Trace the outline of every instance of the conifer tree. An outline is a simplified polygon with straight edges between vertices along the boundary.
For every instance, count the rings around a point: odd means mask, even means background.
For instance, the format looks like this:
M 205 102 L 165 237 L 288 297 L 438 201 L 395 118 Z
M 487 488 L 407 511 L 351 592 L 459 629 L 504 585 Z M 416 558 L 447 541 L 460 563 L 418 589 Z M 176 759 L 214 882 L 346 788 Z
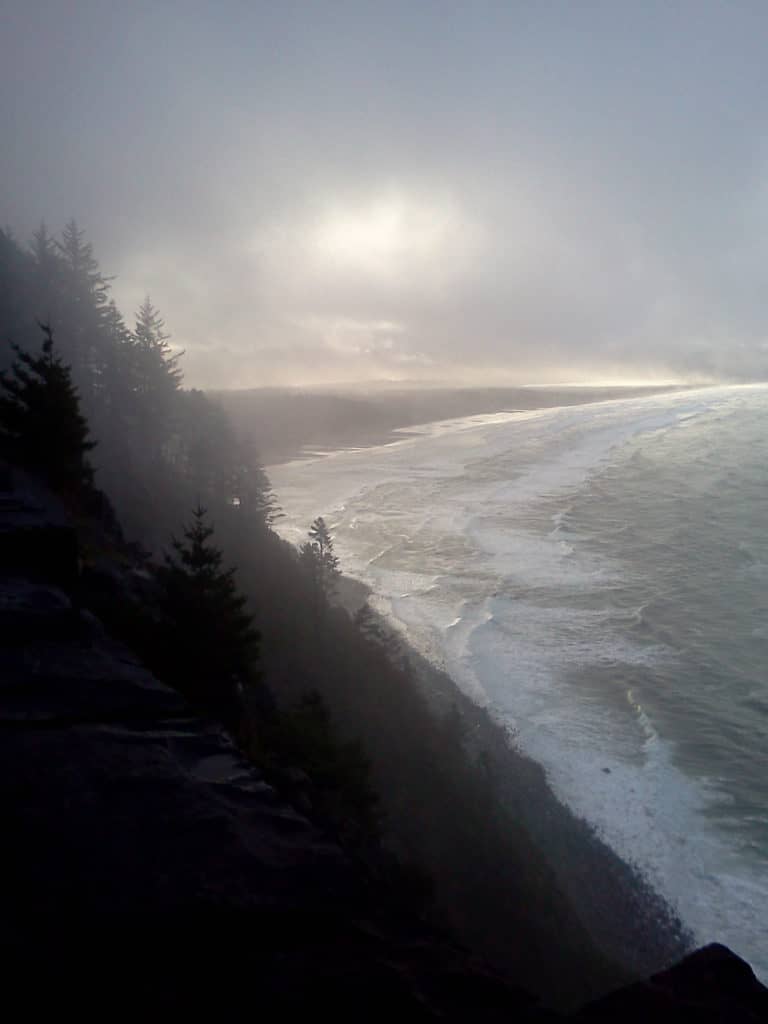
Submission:
M 65 226 L 62 232 L 61 241 L 54 243 L 72 277 L 78 285 L 78 291 L 89 294 L 98 308 L 108 305 L 109 281 L 101 272 L 97 261 L 93 254 L 93 245 L 85 240 L 85 234 L 73 218 Z M 75 299 L 80 299 L 82 295 L 76 295 Z
M 240 516 L 244 518 L 252 525 L 257 524 L 264 527 L 271 527 L 283 514 L 272 489 L 269 479 L 259 463 L 258 458 L 252 446 L 232 435 L 231 440 L 224 452 L 224 464 L 228 470 L 226 478 L 223 482 L 229 504 L 237 509 Z
M 140 420 L 138 431 L 143 450 L 155 459 L 161 458 L 166 444 L 178 424 L 180 410 L 177 398 L 183 375 L 178 363 L 183 353 L 173 353 L 163 320 L 147 296 L 136 313 L 135 326 L 130 336 L 132 379 L 131 383 Z
M 37 344 L 37 323 L 41 320 L 50 326 L 57 339 L 57 347 L 65 361 L 71 366 L 72 362 L 71 348 L 68 344 L 68 333 L 62 317 L 63 310 L 67 303 L 64 262 L 59 251 L 57 242 L 49 232 L 45 223 L 41 222 L 24 253 L 26 285 L 24 292 L 24 315 L 22 323 L 11 328 L 9 324 L 2 325 L 6 330 L 12 329 L 11 339 L 26 348 L 33 347 Z
M 143 358 L 143 374 L 140 387 L 146 392 L 153 390 L 173 391 L 180 387 L 182 372 L 177 364 L 183 353 L 174 353 L 169 343 L 170 335 L 165 332 L 165 324 L 158 311 L 147 296 L 137 312 L 133 336 L 134 344 Z
M 332 537 L 323 517 L 317 517 L 313 522 L 309 531 L 310 542 L 316 551 L 321 570 L 321 581 L 326 594 L 330 594 L 335 588 L 340 572 L 338 559 L 334 552 Z
M 33 233 L 30 251 L 35 262 L 41 270 L 50 268 L 58 259 L 58 246 L 54 239 L 49 233 L 45 222 L 41 222 L 37 231 Z
M 234 579 L 234 569 L 224 569 L 222 552 L 210 542 L 214 531 L 208 523 L 206 510 L 199 505 L 194 509 L 192 522 L 184 531 L 184 540 L 172 540 L 174 554 L 166 556 L 165 563 L 155 571 L 161 591 L 161 607 L 164 619 L 163 653 L 165 676 L 193 699 L 224 719 L 230 718 L 240 690 L 256 681 L 255 662 L 258 652 L 259 634 L 245 608 L 246 600 L 239 592 Z
M 49 233 L 46 225 L 43 221 L 33 236 L 29 249 L 34 269 L 35 300 L 43 304 L 40 311 L 46 318 L 46 322 L 52 323 L 51 317 L 57 312 L 61 301 L 63 260 L 56 241 Z
M 10 371 L 0 373 L 0 442 L 5 457 L 15 464 L 39 473 L 56 489 L 76 491 L 92 483 L 93 473 L 85 454 L 96 446 L 88 437 L 88 424 L 80 412 L 78 393 L 72 382 L 70 370 L 55 352 L 52 332 L 49 326 L 40 324 L 44 337 L 41 353 L 37 356 L 29 354 L 16 345 L 12 346 L 16 356 Z
M 334 552 L 332 537 L 323 517 L 318 517 L 312 522 L 308 535 L 310 540 L 300 547 L 300 560 L 315 587 L 326 599 L 334 595 L 340 571 L 338 559 Z
M 74 378 L 82 390 L 83 398 L 90 413 L 93 407 L 93 397 L 104 388 L 104 340 L 113 316 L 109 299 L 110 279 L 103 275 L 93 254 L 93 245 L 85 240 L 84 233 L 73 219 L 63 228 L 61 240 L 54 242 L 60 265 L 58 273 L 56 301 L 57 309 L 57 325 L 63 329 L 68 343 L 68 357 L 71 361 Z
M 27 315 L 29 281 L 32 264 L 32 259 L 17 242 L 10 229 L 0 230 L 0 337 L 8 337 L 19 343 L 25 342 L 28 332 Z M 0 346 L 0 368 L 9 369 L 12 355 L 10 345 Z

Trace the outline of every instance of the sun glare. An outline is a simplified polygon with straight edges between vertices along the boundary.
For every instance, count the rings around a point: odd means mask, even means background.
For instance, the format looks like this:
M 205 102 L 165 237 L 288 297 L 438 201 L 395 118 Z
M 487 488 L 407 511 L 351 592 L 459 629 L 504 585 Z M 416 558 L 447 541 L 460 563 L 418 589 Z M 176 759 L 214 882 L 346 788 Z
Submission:
M 356 206 L 331 208 L 319 219 L 311 236 L 313 253 L 319 260 L 336 268 L 374 275 L 390 275 L 406 271 L 434 254 L 454 223 L 451 209 L 424 205 L 397 195 L 381 197 L 371 202 Z

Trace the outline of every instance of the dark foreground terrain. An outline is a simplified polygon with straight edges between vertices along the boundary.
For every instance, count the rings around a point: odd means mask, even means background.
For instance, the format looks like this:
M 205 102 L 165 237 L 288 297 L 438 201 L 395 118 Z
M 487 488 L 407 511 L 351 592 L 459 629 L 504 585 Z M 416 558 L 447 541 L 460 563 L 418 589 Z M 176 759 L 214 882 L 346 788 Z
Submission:
M 0 943 L 6 1007 L 18 1007 L 16 1020 L 66 1015 L 80 1020 L 182 1017 L 282 1020 L 311 1016 L 342 1020 L 532 1021 L 564 1019 L 431 926 L 345 851 L 321 822 L 309 820 L 250 763 L 244 761 L 220 727 L 193 714 L 182 697 L 161 684 L 78 603 L 79 554 L 76 533 L 63 510 L 33 481 L 4 471 L 0 483 L 0 726 L 3 734 L 0 790 L 5 822 Z M 746 964 L 723 947 L 713 944 L 650 980 L 625 987 L 570 1016 L 578 1021 L 646 1021 L 745 1022 L 768 1020 L 768 995 Z M 550 986 L 556 994 L 559 978 L 553 966 Z

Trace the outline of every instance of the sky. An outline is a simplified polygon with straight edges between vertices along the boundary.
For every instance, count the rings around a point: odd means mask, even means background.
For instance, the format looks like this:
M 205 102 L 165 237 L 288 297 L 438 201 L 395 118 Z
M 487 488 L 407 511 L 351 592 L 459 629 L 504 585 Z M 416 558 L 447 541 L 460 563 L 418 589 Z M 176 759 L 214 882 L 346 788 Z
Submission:
M 184 357 L 187 382 L 200 388 L 409 379 L 473 384 L 768 378 L 768 2 L 694 0 L 331 1 L 159 0 L 0 0 L 0 221 L 26 241 L 42 220 L 55 232 L 72 216 L 85 231 L 127 319 L 149 293 Z

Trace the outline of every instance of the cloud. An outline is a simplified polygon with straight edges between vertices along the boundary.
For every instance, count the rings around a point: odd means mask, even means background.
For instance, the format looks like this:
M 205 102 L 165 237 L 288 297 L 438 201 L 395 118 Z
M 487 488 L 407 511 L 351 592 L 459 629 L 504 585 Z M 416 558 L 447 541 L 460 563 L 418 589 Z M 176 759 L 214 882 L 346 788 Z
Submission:
M 479 380 L 661 375 L 767 377 L 765 271 L 768 262 L 768 157 L 763 128 L 768 72 L 762 45 L 768 23 L 765 5 L 669 4 L 570 5 L 459 5 L 448 19 L 442 4 L 346 4 L 136 3 L 107 12 L 91 0 L 38 6 L 11 0 L 7 30 L 0 41 L 0 129 L 11 144 L 0 151 L 0 214 L 23 238 L 45 217 L 54 229 L 74 214 L 92 237 L 105 272 L 117 274 L 115 297 L 129 316 L 149 291 L 186 356 L 188 382 L 199 385 L 407 375 Z
M 365 190 L 308 197 L 296 208 L 262 212 L 254 228 L 245 221 L 228 225 L 214 245 L 174 246 L 165 242 L 135 256 L 120 272 L 118 290 L 132 309 L 148 287 L 166 311 L 182 311 L 169 319 L 186 350 L 239 352 L 238 366 L 254 361 L 249 380 L 295 374 L 303 361 L 301 380 L 328 378 L 329 366 L 342 380 L 425 372 L 436 376 L 474 378 L 503 371 L 512 379 L 587 378 L 603 374 L 639 376 L 749 377 L 766 373 L 758 264 L 767 255 L 762 240 L 722 228 L 703 255 L 696 236 L 681 238 L 676 224 L 668 225 L 663 207 L 640 222 L 616 213 L 618 199 L 579 188 L 563 195 L 538 183 L 486 181 L 481 196 L 475 183 L 459 182 L 455 191 L 396 188 L 375 181 Z M 188 360 L 190 379 L 204 384 L 214 358 Z M 243 372 L 220 370 L 210 380 L 236 385 Z M 164 298 L 158 297 L 152 281 L 162 282 Z

